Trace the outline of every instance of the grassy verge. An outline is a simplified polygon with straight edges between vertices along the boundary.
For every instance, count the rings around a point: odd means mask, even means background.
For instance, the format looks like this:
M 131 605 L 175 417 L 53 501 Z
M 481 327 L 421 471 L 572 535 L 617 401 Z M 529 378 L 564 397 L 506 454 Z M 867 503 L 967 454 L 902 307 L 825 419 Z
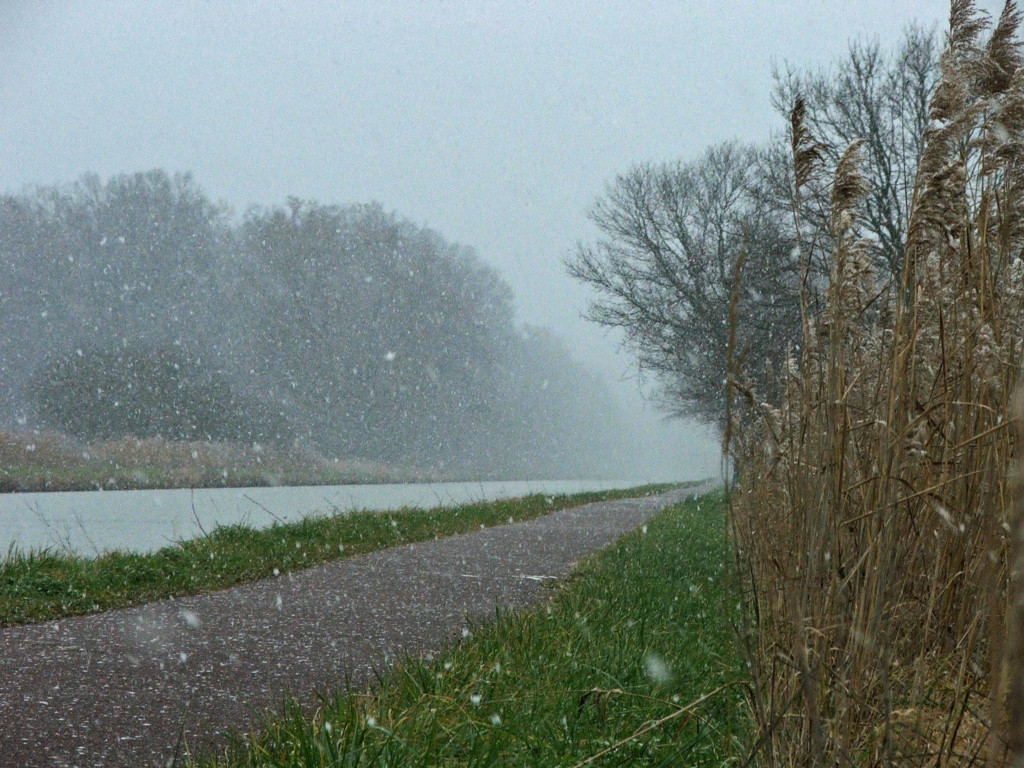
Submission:
M 535 495 L 529 497 L 430 510 L 404 510 L 391 514 L 369 512 L 335 516 L 311 517 L 300 522 L 257 529 L 239 525 L 218 528 L 205 537 L 184 542 L 147 554 L 115 552 L 96 558 L 86 558 L 47 551 L 22 553 L 12 550 L 0 564 L 0 626 L 29 623 L 135 605 L 157 599 L 208 592 L 369 551 L 515 521 L 531 519 L 559 509 L 601 500 L 665 491 L 672 485 L 658 485 L 625 490 L 553 496 Z
M 223 755 L 201 762 L 205 768 L 351 766 L 554 766 L 719 765 L 735 754 L 737 729 L 741 726 L 738 689 L 731 684 L 739 675 L 728 614 L 734 601 L 722 566 L 727 560 L 722 498 L 718 495 L 676 506 L 657 516 L 650 524 L 588 560 L 545 606 L 528 613 L 501 616 L 496 624 L 477 628 L 472 638 L 428 661 L 406 660 L 383 674 L 374 693 L 332 693 L 310 717 L 295 703 L 265 723 L 259 734 L 235 740 Z

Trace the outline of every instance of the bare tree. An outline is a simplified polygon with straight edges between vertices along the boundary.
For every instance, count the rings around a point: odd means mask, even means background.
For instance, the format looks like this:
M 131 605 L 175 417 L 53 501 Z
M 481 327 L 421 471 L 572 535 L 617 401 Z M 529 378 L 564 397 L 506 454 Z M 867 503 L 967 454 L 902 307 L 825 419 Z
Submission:
M 936 34 L 912 26 L 894 52 L 886 52 L 876 43 L 854 43 L 847 57 L 829 69 L 804 72 L 790 68 L 776 72 L 775 103 L 787 118 L 799 99 L 807 141 L 818 161 L 798 186 L 793 174 L 791 136 L 780 135 L 758 149 L 731 143 L 713 147 L 695 162 L 638 166 L 616 178 L 590 212 L 601 238 L 594 245 L 581 245 L 568 267 L 571 274 L 595 288 L 598 295 L 587 316 L 602 325 L 621 328 L 643 371 L 653 372 L 661 384 L 661 404 L 672 414 L 698 416 L 721 424 L 725 411 L 725 380 L 730 373 L 730 353 L 742 367 L 751 394 L 770 395 L 774 374 L 800 339 L 800 289 L 812 309 L 828 284 L 828 256 L 831 252 L 831 180 L 847 146 L 859 141 L 869 190 L 855 237 L 862 238 L 883 275 L 899 276 L 906 248 L 905 233 L 928 122 L 928 104 L 940 76 Z M 730 318 L 729 307 L 737 277 L 741 280 L 737 313 Z M 735 348 L 730 352 L 730 326 L 735 334 Z
M 815 232 L 829 232 L 828 184 L 843 152 L 852 143 L 860 139 L 863 170 L 870 186 L 860 227 L 873 243 L 873 255 L 884 272 L 898 276 L 904 257 L 907 219 L 914 193 L 914 185 L 928 123 L 928 105 L 938 83 L 940 43 L 935 31 L 911 26 L 895 49 L 887 52 L 876 42 L 854 42 L 846 58 L 825 69 L 801 71 L 788 67 L 776 70 L 773 101 L 782 116 L 787 118 L 798 96 L 805 104 L 804 122 L 809 132 L 822 144 L 824 164 L 820 177 L 808 187 L 801 216 Z M 785 148 L 765 152 L 766 186 L 774 187 L 777 204 L 787 207 L 792 181 L 788 178 L 789 156 Z M 822 243 L 822 251 L 830 252 L 832 243 Z
M 742 295 L 738 348 L 757 382 L 768 387 L 770 369 L 778 366 L 800 325 L 797 301 L 798 277 L 792 242 L 781 216 L 758 195 L 757 152 L 732 142 L 709 149 L 697 162 L 639 166 L 616 178 L 589 214 L 602 236 L 594 245 L 582 246 L 568 266 L 570 274 L 594 287 L 599 295 L 587 316 L 602 325 L 624 329 L 627 344 L 636 354 L 641 370 L 653 373 L 662 384 L 662 405 L 677 415 L 696 415 L 719 423 L 723 417 L 730 329 L 729 310 L 737 264 L 743 258 L 747 277 Z

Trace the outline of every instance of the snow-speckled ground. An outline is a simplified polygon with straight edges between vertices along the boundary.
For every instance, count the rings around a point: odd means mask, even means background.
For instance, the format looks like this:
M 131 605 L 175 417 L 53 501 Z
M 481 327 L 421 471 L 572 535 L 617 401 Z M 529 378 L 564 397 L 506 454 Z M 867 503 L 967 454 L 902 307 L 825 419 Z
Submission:
M 357 686 L 365 683 L 372 669 L 401 654 L 424 654 L 459 636 L 467 619 L 484 620 L 494 616 L 495 606 L 521 607 L 538 598 L 543 582 L 565 576 L 577 560 L 642 524 L 664 506 L 690 494 L 707 492 L 706 486 L 646 499 L 597 503 L 555 513 L 544 518 L 379 552 L 212 594 L 160 602 L 137 608 L 0 631 L 0 764 L 15 766 L 165 766 L 177 751 L 213 747 L 227 728 L 248 729 L 255 721 L 255 712 L 277 706 L 287 690 L 306 700 L 346 679 Z

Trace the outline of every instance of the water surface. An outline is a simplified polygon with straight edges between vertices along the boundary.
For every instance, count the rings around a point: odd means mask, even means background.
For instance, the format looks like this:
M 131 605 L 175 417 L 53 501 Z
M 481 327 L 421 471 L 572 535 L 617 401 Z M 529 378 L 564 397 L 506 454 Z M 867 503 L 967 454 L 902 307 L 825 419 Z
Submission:
M 194 538 L 219 526 L 240 523 L 256 527 L 268 527 L 276 521 L 295 521 L 309 515 L 338 514 L 360 510 L 389 511 L 405 507 L 428 508 L 527 495 L 533 493 L 561 494 L 629 487 L 640 483 L 627 481 L 513 481 L 503 482 L 399 484 L 285 487 L 148 490 L 1 494 L 0 499 L 0 547 L 5 554 L 12 545 L 22 550 L 49 548 L 91 556 L 112 550 L 151 551 L 178 541 Z

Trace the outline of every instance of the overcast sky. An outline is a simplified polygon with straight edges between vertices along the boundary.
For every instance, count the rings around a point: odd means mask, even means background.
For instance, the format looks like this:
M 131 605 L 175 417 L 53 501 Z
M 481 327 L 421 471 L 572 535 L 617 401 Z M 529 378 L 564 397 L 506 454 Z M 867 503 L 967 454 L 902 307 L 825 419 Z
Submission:
M 511 282 L 521 320 L 550 326 L 568 340 L 578 358 L 595 364 L 612 380 L 622 379 L 630 361 L 615 352 L 617 341 L 579 319 L 589 294 L 565 275 L 563 260 L 592 235 L 584 213 L 612 177 L 637 162 L 696 157 L 707 145 L 729 139 L 758 142 L 783 126 L 770 105 L 772 63 L 814 66 L 843 55 L 849 40 L 858 36 L 893 43 L 912 20 L 945 29 L 949 3 L 933 0 L 679 0 L 675 2 L 338 2 L 61 2 L 0 0 L 0 191 L 15 192 L 30 184 L 66 183 L 89 171 L 107 175 L 156 168 L 192 172 L 208 194 L 242 212 L 249 203 L 281 203 L 287 195 L 340 204 L 373 200 L 453 240 L 473 246 Z M 1002 4 L 991 0 L 978 5 L 996 11 Z

